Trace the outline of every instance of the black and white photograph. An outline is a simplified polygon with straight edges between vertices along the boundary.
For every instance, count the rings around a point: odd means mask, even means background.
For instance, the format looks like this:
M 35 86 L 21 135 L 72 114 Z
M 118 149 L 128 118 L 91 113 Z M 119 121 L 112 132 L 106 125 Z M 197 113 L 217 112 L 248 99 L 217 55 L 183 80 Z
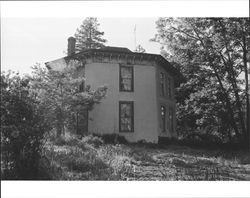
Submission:
M 161 13 L 141 17 L 133 15 L 112 16 L 108 14 L 90 13 L 87 7 L 82 7 L 83 14 L 75 15 L 70 6 L 64 9 L 74 14 L 57 17 L 56 4 L 60 10 L 61 2 L 54 2 L 55 14 L 54 18 L 49 11 L 46 16 L 46 2 L 25 2 L 26 10 L 19 9 L 20 2 L 1 2 L 1 10 L 5 10 L 1 18 L 1 181 L 127 181 L 250 181 L 250 60 L 250 22 L 248 16 L 194 16 L 172 15 Z M 105 13 L 114 10 L 99 6 L 97 10 L 103 9 Z M 39 12 L 39 3 L 44 6 Z

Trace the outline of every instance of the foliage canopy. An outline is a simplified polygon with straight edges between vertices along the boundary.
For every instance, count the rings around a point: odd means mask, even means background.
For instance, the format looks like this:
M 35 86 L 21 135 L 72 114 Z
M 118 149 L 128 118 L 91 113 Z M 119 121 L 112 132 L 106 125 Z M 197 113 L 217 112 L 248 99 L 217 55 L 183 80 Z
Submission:
M 158 42 L 162 45 L 162 54 L 167 58 L 179 65 L 179 69 L 186 79 L 177 90 L 177 115 L 179 126 L 179 132 L 183 135 L 188 135 L 187 131 L 196 131 L 198 135 L 202 133 L 206 133 L 217 136 L 222 141 L 241 141 L 248 142 L 249 138 L 249 97 L 247 67 L 247 46 L 249 46 L 249 18 L 159 18 L 156 24 L 158 32 L 152 40 Z
M 89 17 L 85 19 L 79 28 L 78 27 L 75 34 L 76 42 L 76 52 L 79 52 L 85 49 L 97 49 L 105 47 L 105 45 L 104 45 L 107 41 L 107 40 L 102 38 L 102 37 L 104 34 L 104 32 L 99 31 L 99 25 L 97 18 L 91 17 Z

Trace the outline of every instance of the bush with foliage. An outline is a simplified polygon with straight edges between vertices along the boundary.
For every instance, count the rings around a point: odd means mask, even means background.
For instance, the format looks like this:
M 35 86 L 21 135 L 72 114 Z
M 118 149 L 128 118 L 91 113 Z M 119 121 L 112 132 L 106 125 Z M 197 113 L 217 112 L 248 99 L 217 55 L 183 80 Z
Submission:
M 39 177 L 39 163 L 42 151 L 44 133 L 49 130 L 49 128 L 44 119 L 44 111 L 39 106 L 35 98 L 31 93 L 29 82 L 29 78 L 25 77 L 22 77 L 17 73 L 10 72 L 6 73 L 1 73 L 1 155 L 2 153 L 1 162 L 1 171 L 2 179 L 34 179 Z
M 95 136 L 101 137 L 103 139 L 104 143 L 113 144 L 127 144 L 128 142 L 125 138 L 125 137 L 112 133 L 114 134 L 105 134 L 99 135 L 101 134 L 95 134 Z
M 97 136 L 91 135 L 87 135 L 89 136 L 86 136 L 81 139 L 81 143 L 84 144 L 86 144 L 93 145 L 93 146 L 98 148 L 100 146 L 104 143 L 103 139 Z
M 80 114 L 93 109 L 94 105 L 100 103 L 101 99 L 105 97 L 107 89 L 106 85 L 93 90 L 91 89 L 89 85 L 84 86 L 84 80 L 85 80 L 83 76 L 77 76 L 79 72 L 79 66 L 78 61 L 73 61 L 73 64 L 61 70 L 49 70 L 38 65 L 33 66 L 33 73 L 31 82 L 34 93 L 41 106 L 45 109 L 47 113 L 46 118 L 47 122 L 55 129 L 58 136 L 65 133 L 66 129 L 71 130 L 76 133 L 76 127 L 72 126 L 74 122 L 75 123 L 73 118 L 76 114 Z

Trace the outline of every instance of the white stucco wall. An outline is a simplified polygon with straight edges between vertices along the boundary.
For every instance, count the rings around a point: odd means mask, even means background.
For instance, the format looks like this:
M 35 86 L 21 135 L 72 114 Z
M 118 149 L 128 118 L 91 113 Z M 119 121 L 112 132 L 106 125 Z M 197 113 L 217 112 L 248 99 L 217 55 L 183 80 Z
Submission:
M 99 86 L 106 85 L 108 89 L 106 98 L 102 100 L 100 104 L 97 104 L 89 114 L 90 121 L 88 126 L 89 132 L 101 134 L 116 133 L 125 137 L 129 142 L 135 142 L 143 139 L 149 142 L 153 142 L 157 143 L 158 139 L 157 101 L 156 94 L 156 69 L 154 66 L 138 65 L 134 65 L 134 92 L 119 92 L 119 64 L 105 63 L 89 63 L 85 65 L 85 70 L 86 84 L 90 84 L 93 89 Z M 134 132 L 129 133 L 127 132 L 119 132 L 119 101 L 134 101 Z

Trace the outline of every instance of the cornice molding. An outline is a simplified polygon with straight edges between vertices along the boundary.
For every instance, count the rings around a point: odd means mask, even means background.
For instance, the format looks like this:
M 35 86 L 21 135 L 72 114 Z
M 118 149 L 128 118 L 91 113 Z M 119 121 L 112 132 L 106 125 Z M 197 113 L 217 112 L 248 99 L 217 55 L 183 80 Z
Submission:
M 148 65 L 149 63 L 155 65 L 156 65 L 156 55 L 148 54 L 136 53 L 130 52 L 132 53 L 120 52 L 111 52 L 101 51 L 88 50 L 90 51 L 83 52 L 69 56 L 63 58 L 67 61 L 74 59 L 73 60 L 85 61 L 87 63 L 93 62 L 108 63 L 122 63 L 127 62 L 127 64 L 144 65 Z
M 60 59 L 45 63 L 48 68 L 50 64 L 51 63 L 60 62 L 60 60 L 64 60 L 67 66 L 70 63 L 79 61 L 79 66 L 82 65 L 89 63 L 97 62 L 98 63 L 109 63 L 118 64 L 120 63 L 134 65 L 150 65 L 154 66 L 158 65 L 161 66 L 167 71 L 175 75 L 178 71 L 164 58 L 160 55 L 156 54 L 141 53 L 131 52 L 108 51 L 104 49 L 89 49 L 70 56 L 67 56 Z

